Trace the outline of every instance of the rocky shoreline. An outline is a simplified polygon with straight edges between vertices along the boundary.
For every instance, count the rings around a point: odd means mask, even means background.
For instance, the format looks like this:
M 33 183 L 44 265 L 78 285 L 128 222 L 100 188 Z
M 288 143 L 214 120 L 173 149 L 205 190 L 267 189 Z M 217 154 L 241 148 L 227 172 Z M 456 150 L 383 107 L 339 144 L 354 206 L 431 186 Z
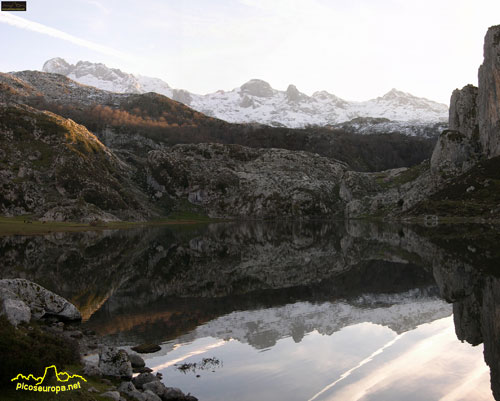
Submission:
M 139 353 L 148 353 L 157 351 L 160 345 L 144 344 L 132 348 L 135 352 L 125 350 L 103 344 L 95 332 L 81 327 L 81 315 L 75 306 L 65 299 L 35 283 L 24 279 L 1 279 L 0 284 L 0 313 L 16 330 L 16 335 L 20 337 L 24 335 L 21 329 L 25 327 L 29 331 L 39 330 L 62 347 L 69 344 L 76 349 L 80 362 L 80 367 L 84 377 L 102 383 L 105 391 L 101 391 L 90 385 L 84 386 L 83 391 L 97 394 L 104 398 L 117 401 L 126 400 L 149 401 L 196 401 L 197 398 L 189 394 L 185 394 L 178 388 L 165 386 L 162 382 L 162 373 L 153 374 L 152 369 L 148 368 Z

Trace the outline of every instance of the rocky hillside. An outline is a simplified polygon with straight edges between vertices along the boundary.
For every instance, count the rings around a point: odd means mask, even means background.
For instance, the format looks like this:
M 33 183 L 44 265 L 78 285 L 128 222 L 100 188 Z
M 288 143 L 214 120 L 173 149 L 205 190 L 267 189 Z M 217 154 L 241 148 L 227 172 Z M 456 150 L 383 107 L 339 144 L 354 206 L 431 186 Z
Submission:
M 203 207 L 211 217 L 249 217 L 258 218 L 330 216 L 343 216 L 346 203 L 353 192 L 367 192 L 376 184 L 361 174 L 357 174 L 348 170 L 345 164 L 305 152 L 293 152 L 280 149 L 262 149 L 258 150 L 235 145 L 199 144 L 201 145 L 177 145 L 172 148 L 149 152 L 148 161 L 152 176 L 161 187 L 160 194 L 165 192 Z
M 357 171 L 370 171 L 412 166 L 430 157 L 434 143 L 433 134 L 435 127 L 430 131 L 421 131 L 423 137 L 412 137 L 399 133 L 400 125 L 391 123 L 387 134 L 382 130 L 372 135 L 353 135 L 359 124 L 351 125 L 349 129 L 334 127 L 307 129 L 272 128 L 267 126 L 230 124 L 204 115 L 180 103 L 158 94 L 118 94 L 79 84 L 61 75 L 29 71 L 24 71 L 11 74 L 0 74 L 0 83 L 3 89 L 0 93 L 0 101 L 23 103 L 42 110 L 48 110 L 86 126 L 105 144 L 115 151 L 124 150 L 146 158 L 148 151 L 162 146 L 183 143 L 201 143 L 205 142 L 243 145 L 258 148 L 279 148 L 308 151 L 345 162 Z
M 332 127 L 296 130 L 285 128 L 231 124 L 205 115 L 167 97 L 155 93 L 135 94 L 113 93 L 77 83 L 62 75 L 30 71 L 0 75 L 0 100 L 2 104 L 2 160 L 2 211 L 6 215 L 32 214 L 44 219 L 77 220 L 126 218 L 136 220 L 165 215 L 175 210 L 195 210 L 211 217 L 243 218 L 312 217 L 385 217 L 398 218 L 426 214 L 480 218 L 499 218 L 497 188 L 500 184 L 496 171 L 498 157 L 496 119 L 500 109 L 495 83 L 500 70 L 497 60 L 500 49 L 500 26 L 489 28 L 485 42 L 485 59 L 480 71 L 479 89 L 469 85 L 453 93 L 449 113 L 449 129 L 442 133 L 429 161 L 421 162 L 427 142 L 422 139 L 405 136 L 403 142 L 397 134 L 357 135 Z M 274 91 L 259 84 L 245 86 L 244 91 L 264 98 L 271 97 Z M 365 124 L 391 124 L 391 121 L 359 119 L 346 125 L 359 130 Z M 28 106 L 57 113 L 40 112 Z M 396 92 L 389 97 L 402 99 Z M 386 165 L 400 168 L 385 170 Z
M 294 85 L 289 85 L 286 91 L 275 90 L 268 82 L 257 79 L 253 79 L 230 91 L 220 90 L 214 93 L 203 95 L 194 94 L 184 90 L 173 89 L 166 83 L 159 79 L 125 73 L 118 69 L 109 68 L 103 64 L 80 61 L 75 65 L 67 63 L 63 58 L 53 58 L 43 65 L 43 72 L 62 74 L 80 83 L 119 93 L 137 93 L 156 92 L 185 104 L 205 114 L 233 123 L 256 123 L 294 128 L 331 125 L 362 117 L 384 118 L 397 121 L 400 127 L 409 135 L 419 135 L 420 129 L 412 130 L 414 123 L 418 126 L 424 125 L 431 130 L 434 123 L 446 121 L 448 106 L 393 89 L 383 96 L 363 102 L 355 102 L 347 101 L 325 91 L 319 91 L 310 96 L 300 92 Z M 372 133 L 366 129 L 364 133 Z
M 89 221 L 97 219 L 107 220 L 130 219 L 134 220 L 148 218 L 155 212 L 146 205 L 146 198 L 133 184 L 131 178 L 134 169 L 121 161 L 92 134 L 84 127 L 54 114 L 47 112 L 41 112 L 27 106 L 14 105 L 8 106 L 0 104 L 0 214 L 9 216 L 26 214 L 35 215 L 43 220 L 70 220 Z
M 498 219 L 500 215 L 498 204 L 500 197 L 500 178 L 498 174 L 498 166 L 500 162 L 500 94 L 498 90 L 500 86 L 500 24 L 489 28 L 485 37 L 484 50 L 484 60 L 479 69 L 479 86 L 468 85 L 460 90 L 455 90 L 451 96 L 449 118 L 449 129 L 442 133 L 433 152 L 431 160 L 431 173 L 437 179 L 443 181 L 437 192 L 411 210 L 411 214 L 429 213 L 447 216 L 456 216 L 481 217 L 487 219 Z

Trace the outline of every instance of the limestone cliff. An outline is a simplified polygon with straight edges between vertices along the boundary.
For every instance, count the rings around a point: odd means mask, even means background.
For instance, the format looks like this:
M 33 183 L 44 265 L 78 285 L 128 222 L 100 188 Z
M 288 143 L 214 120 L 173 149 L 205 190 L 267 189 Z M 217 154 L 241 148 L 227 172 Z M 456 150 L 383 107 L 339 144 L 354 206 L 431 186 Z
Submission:
M 489 28 L 485 37 L 484 48 L 484 60 L 479 70 L 478 108 L 479 126 L 479 134 L 483 152 L 488 158 L 500 155 L 500 24 Z
M 460 173 L 466 171 L 477 162 L 480 152 L 479 131 L 477 115 L 477 105 L 478 89 L 472 85 L 467 85 L 461 90 L 456 89 L 451 96 L 449 114 L 449 129 L 444 131 L 441 135 L 434 149 L 431 159 L 431 169 L 434 174 L 439 173 Z

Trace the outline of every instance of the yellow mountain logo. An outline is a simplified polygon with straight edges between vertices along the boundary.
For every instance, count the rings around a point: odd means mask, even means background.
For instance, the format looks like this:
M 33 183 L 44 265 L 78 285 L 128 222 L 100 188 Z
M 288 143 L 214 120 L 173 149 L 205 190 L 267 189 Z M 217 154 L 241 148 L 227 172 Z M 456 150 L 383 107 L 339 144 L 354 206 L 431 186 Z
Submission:
M 54 364 L 45 368 L 44 374 L 40 377 L 36 377 L 32 374 L 25 375 L 19 374 L 10 380 L 13 382 L 17 381 L 16 390 L 23 390 L 43 392 L 56 392 L 72 390 L 81 388 L 81 384 L 80 380 L 86 382 L 87 380 L 82 376 L 75 374 L 70 374 L 66 372 L 59 372 Z M 64 385 L 51 386 L 44 384 L 44 380 L 55 377 L 58 383 L 64 383 Z M 67 383 L 71 380 L 71 384 Z

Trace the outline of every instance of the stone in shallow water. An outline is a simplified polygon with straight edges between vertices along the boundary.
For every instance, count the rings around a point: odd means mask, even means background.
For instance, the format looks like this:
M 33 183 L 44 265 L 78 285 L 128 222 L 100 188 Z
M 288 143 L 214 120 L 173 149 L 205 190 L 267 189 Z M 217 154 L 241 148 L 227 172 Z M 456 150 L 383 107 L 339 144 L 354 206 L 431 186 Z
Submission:
M 145 366 L 145 362 L 142 357 L 141 358 L 138 354 L 130 353 L 129 354 L 129 358 L 133 368 L 144 368 Z
M 156 380 L 146 383 L 145 382 L 142 386 L 144 390 L 148 390 L 159 396 L 163 398 L 163 395 L 166 390 L 166 388 L 164 384 L 160 381 Z
M 158 351 L 162 348 L 158 345 L 154 344 L 142 344 L 131 348 L 134 351 L 140 353 L 153 353 Z
M 144 384 L 149 383 L 155 381 L 159 381 L 159 378 L 151 373 L 142 373 L 132 379 L 133 384 L 137 387 L 137 388 L 142 389 Z

